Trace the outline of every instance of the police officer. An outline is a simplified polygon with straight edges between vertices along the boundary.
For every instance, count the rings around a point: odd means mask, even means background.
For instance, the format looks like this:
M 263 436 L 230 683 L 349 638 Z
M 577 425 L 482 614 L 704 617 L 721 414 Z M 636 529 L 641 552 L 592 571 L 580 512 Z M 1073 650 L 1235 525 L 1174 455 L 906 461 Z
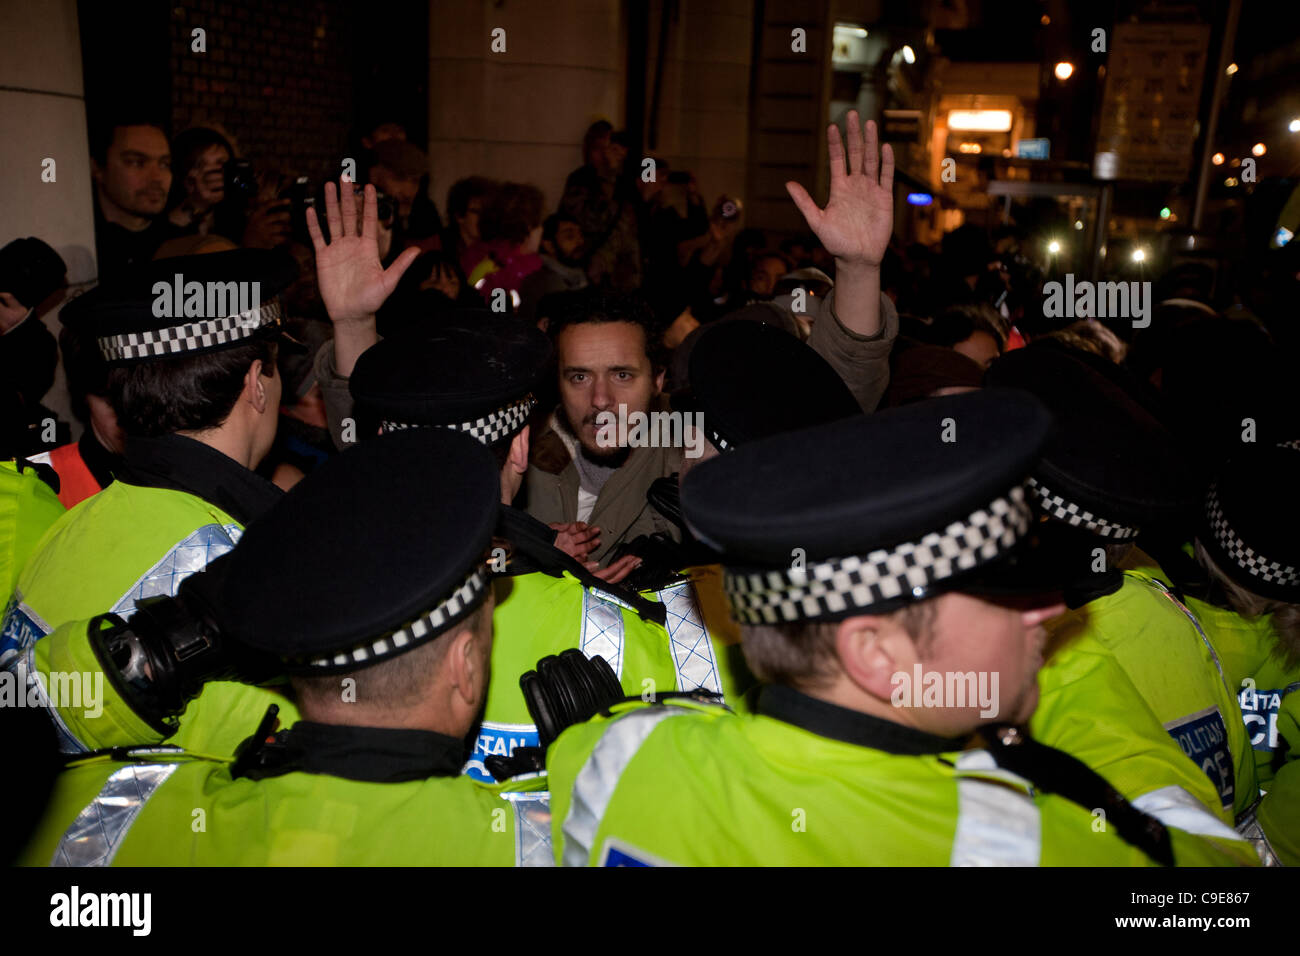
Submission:
M 695 441 L 683 458 L 678 483 L 699 463 L 765 437 L 862 414 L 857 399 L 832 366 L 818 352 L 773 323 L 741 319 L 725 319 L 694 332 L 679 348 L 673 362 L 680 363 L 684 384 L 672 394 L 673 412 L 687 418 Z M 665 509 L 682 530 L 682 545 L 657 552 L 630 580 L 653 581 L 682 592 L 681 606 L 707 630 L 720 654 L 725 656 L 738 685 L 750 688 L 755 684 L 741 653 L 739 628 L 730 616 L 722 586 L 722 570 L 715 553 L 699 545 L 682 517 L 677 486 L 651 503 Z M 728 702 L 734 707 L 743 705 L 745 699 L 731 695 Z
M 1244 731 L 1215 650 L 1195 615 L 1161 582 L 1139 572 L 1118 568 L 1126 551 L 1144 527 L 1176 525 L 1194 494 L 1183 457 L 1174 437 L 1121 389 L 1062 349 L 1034 347 L 1013 352 L 993 364 L 986 377 L 988 384 L 1024 388 L 1052 409 L 1058 427 L 1027 483 L 1037 511 L 1044 519 L 1039 532 L 1059 556 L 1067 578 L 1068 613 L 1048 622 L 1048 661 L 1039 679 L 1044 698 L 1029 727 L 1038 739 L 1074 754 L 1104 775 L 1140 807 L 1162 796 L 1164 785 L 1180 786 L 1217 812 L 1228 825 L 1257 799 L 1257 782 Z M 1185 765 L 1163 759 L 1172 739 L 1201 772 L 1204 780 L 1186 780 Z
M 986 389 L 759 441 L 699 466 L 683 484 L 683 509 L 700 539 L 722 551 L 733 613 L 743 625 L 745 656 L 767 685 L 753 715 L 736 715 L 706 704 L 621 704 L 606 718 L 570 727 L 548 751 L 556 858 L 567 864 L 1106 864 L 1251 862 L 1254 851 L 1202 809 L 1205 824 L 1220 834 L 1214 842 L 1174 830 L 1141 813 L 1080 762 L 1030 739 L 1019 727 L 1033 712 L 1045 621 L 1061 607 L 1007 593 L 1027 584 L 1035 566 L 1016 550 L 1032 524 L 1023 481 L 1046 437 L 1050 418 L 1025 395 Z M 966 750 L 969 734 L 983 729 L 985 747 Z M 1107 827 L 1094 827 L 1096 808 L 1105 808 Z
M 492 642 L 488 556 L 498 505 L 497 467 L 481 443 L 445 430 L 430 430 L 374 442 L 324 463 L 248 531 L 237 549 L 221 561 L 218 618 L 223 637 L 283 662 L 304 718 L 285 731 L 254 737 L 236 760 L 198 756 L 170 747 L 84 758 L 62 774 L 47 815 L 21 860 L 36 865 L 507 865 L 547 862 L 544 799 L 517 788 L 485 787 L 461 775 L 467 735 L 485 696 Z
M 53 718 L 65 753 L 160 739 L 157 725 L 142 739 L 122 739 L 122 733 L 143 733 L 148 725 L 130 717 L 128 707 L 116 706 L 123 720 L 82 723 L 74 732 L 37 678 L 51 658 L 87 659 L 85 622 L 107 611 L 128 617 L 142 598 L 174 594 L 186 576 L 234 547 L 244 526 L 279 499 L 280 490 L 251 471 L 271 447 L 278 418 L 280 382 L 276 369 L 274 339 L 282 337 L 283 309 L 276 296 L 297 273 L 292 260 L 267 252 L 242 250 L 161 261 L 76 299 L 60 315 L 74 332 L 95 339 L 111 368 L 110 388 L 118 420 L 129 438 L 120 480 L 67 514 L 46 537 L 21 574 L 0 633 L 0 655 L 25 674 L 30 691 Z M 409 250 L 385 271 L 378 262 L 376 192 L 367 186 L 360 224 L 352 187 L 343 189 L 341 200 L 330 183 L 325 196 L 331 241 L 323 237 L 313 210 L 308 213 L 322 297 L 335 327 L 335 361 L 355 361 L 349 349 L 374 326 L 374 313 L 418 252 Z M 192 704 L 175 743 L 228 755 L 252 728 L 226 717 L 234 712 L 265 711 L 264 693 L 235 682 L 215 681 Z M 71 646 L 42 648 L 40 638 L 65 625 Z M 293 705 L 281 698 L 287 719 Z
M 279 489 L 252 471 L 274 442 L 281 386 L 274 359 L 284 312 L 276 295 L 297 272 L 292 260 L 266 251 L 241 250 L 162 261 L 84 294 L 64 308 L 61 319 L 77 334 L 92 335 L 112 368 L 110 386 L 118 418 L 129 438 L 119 480 L 66 514 L 52 527 L 21 572 L 3 624 L 3 653 L 35 681 L 34 645 L 58 626 L 108 611 L 129 617 L 139 600 L 172 592 L 184 577 L 235 546 L 244 526 L 280 498 Z M 69 753 L 97 744 L 76 739 L 60 724 L 61 746 Z M 238 698 L 244 690 L 233 685 L 215 689 L 212 701 L 228 692 Z M 245 726 L 239 736 L 209 742 L 232 746 L 252 729 Z M 43 687 L 36 692 L 49 705 Z
M 1227 683 L 1236 693 L 1262 794 L 1259 805 L 1244 814 L 1238 828 L 1261 839 L 1286 865 L 1300 865 L 1300 763 L 1294 756 L 1300 752 L 1300 644 L 1300 511 L 1295 502 L 1295 489 L 1300 486 L 1300 442 L 1292 441 L 1256 449 L 1245 449 L 1219 468 L 1200 503 L 1191 546 L 1194 562 L 1172 554 L 1158 565 L 1144 554 L 1138 570 L 1170 587 L 1201 623 L 1215 649 Z
M 11 593 L 21 569 L 47 529 L 65 512 L 58 498 L 58 478 L 49 467 L 42 468 L 25 458 L 0 462 L 0 593 Z M 16 652 L 5 645 L 0 651 L 0 667 L 7 663 L 3 655 Z
M 381 341 L 360 356 L 349 384 L 362 434 L 395 434 L 411 428 L 445 428 L 468 433 L 492 449 L 500 468 L 502 550 L 496 591 L 495 632 L 504 638 L 495 644 L 485 714 L 466 773 L 489 781 L 488 757 L 510 757 L 520 747 L 536 748 L 541 743 L 518 680 L 542 658 L 572 648 L 606 659 L 628 695 L 640 697 L 669 691 L 702 689 L 729 698 L 735 696 L 731 670 L 703 627 L 691 618 L 678 590 L 665 588 L 646 596 L 604 581 L 552 544 L 556 532 L 510 504 L 518 492 L 528 465 L 529 417 L 536 403 L 532 393 L 547 370 L 552 351 L 544 334 L 511 318 L 479 311 L 429 326 L 422 331 Z

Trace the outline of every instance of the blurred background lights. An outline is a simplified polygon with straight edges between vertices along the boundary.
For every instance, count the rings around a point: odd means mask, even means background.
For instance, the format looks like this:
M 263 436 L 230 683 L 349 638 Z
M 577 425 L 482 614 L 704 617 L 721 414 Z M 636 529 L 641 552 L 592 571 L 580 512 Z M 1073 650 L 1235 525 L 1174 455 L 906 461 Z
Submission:
M 1054 71 L 1056 77 L 1060 80 L 1064 81 L 1069 79 L 1074 72 L 1074 68 L 1073 64 L 1067 61 L 1061 61 L 1056 64 Z
M 950 129 L 963 131 L 1008 132 L 1012 127 L 1012 114 L 1010 110 L 991 110 L 951 110 L 948 114 L 948 125 Z

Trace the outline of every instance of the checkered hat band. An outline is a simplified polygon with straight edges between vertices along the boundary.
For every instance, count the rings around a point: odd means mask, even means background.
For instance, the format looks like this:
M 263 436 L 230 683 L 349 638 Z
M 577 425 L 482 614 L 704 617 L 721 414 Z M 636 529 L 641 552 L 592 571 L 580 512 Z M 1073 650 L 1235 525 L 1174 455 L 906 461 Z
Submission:
M 240 341 L 250 337 L 261 328 L 280 324 L 284 314 L 279 299 L 273 299 L 256 308 L 239 314 L 160 329 L 99 337 L 98 343 L 101 352 L 107 361 L 129 360 L 176 355 L 204 350 Z
M 527 421 L 537 402 L 531 393 L 523 398 L 505 405 L 490 414 L 472 421 L 435 426 L 467 433 L 486 445 L 490 445 L 518 431 Z M 385 420 L 381 424 L 381 433 L 387 433 L 426 426 L 417 423 Z
M 856 609 L 869 610 L 875 605 L 911 594 L 990 561 L 1014 547 L 1031 527 L 1032 512 L 1022 486 L 1017 487 L 941 531 L 890 549 L 880 549 L 863 556 L 852 556 L 808 563 L 804 568 L 759 571 L 725 570 L 724 585 L 734 618 L 740 623 L 771 624 L 818 618 Z
M 1212 484 L 1207 494 L 1206 503 L 1208 523 L 1218 545 L 1236 565 L 1259 581 L 1278 586 L 1293 587 L 1300 585 L 1300 569 L 1269 560 L 1250 547 L 1234 532 L 1224 514 L 1217 492 L 1217 482 Z
M 391 657 L 437 636 L 444 628 L 464 615 L 484 593 L 488 587 L 489 575 L 486 567 L 480 565 L 473 568 L 453 593 L 435 608 L 402 627 L 378 639 L 329 656 L 310 659 L 305 662 L 309 668 L 334 670 L 359 666 Z
M 1028 489 L 1040 509 L 1053 518 L 1065 522 L 1074 527 L 1080 527 L 1100 536 L 1120 541 L 1136 537 L 1139 533 L 1139 529 L 1109 521 L 1096 515 L 1047 488 L 1034 478 L 1030 478 L 1027 482 Z
M 712 442 L 719 451 L 727 451 L 732 450 L 732 446 L 722 438 L 720 434 L 710 429 L 710 438 Z

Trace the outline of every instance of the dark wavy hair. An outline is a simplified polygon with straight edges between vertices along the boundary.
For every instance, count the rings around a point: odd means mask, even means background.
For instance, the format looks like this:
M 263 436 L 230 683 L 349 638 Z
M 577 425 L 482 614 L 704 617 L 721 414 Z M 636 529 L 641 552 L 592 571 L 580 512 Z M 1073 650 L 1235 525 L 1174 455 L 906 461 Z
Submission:
M 522 244 L 533 230 L 541 226 L 545 201 L 541 190 L 531 184 L 505 183 L 489 197 L 483 208 L 480 220 L 480 234 L 485 241 L 504 240 L 515 245 Z
M 226 137 L 215 130 L 205 127 L 192 127 L 176 135 L 171 144 L 172 156 L 172 183 L 167 202 L 167 210 L 169 211 L 179 206 L 185 198 L 185 188 L 184 183 L 186 176 L 204 152 L 214 146 L 224 148 L 229 158 L 235 158 L 235 152 Z
M 597 288 L 589 288 L 555 295 L 547 299 L 552 302 L 547 331 L 553 344 L 557 343 L 559 335 L 568 327 L 582 324 L 620 322 L 627 322 L 640 326 L 644 333 L 647 356 L 655 373 L 667 368 L 668 354 L 662 342 L 662 331 L 649 305 L 640 294 L 615 292 Z
M 109 398 L 125 434 L 137 437 L 157 437 L 181 431 L 201 431 L 219 426 L 228 418 L 243 389 L 243 380 L 254 361 L 261 359 L 265 377 L 274 376 L 277 347 L 275 342 L 265 338 L 256 337 L 235 347 L 193 356 L 160 359 L 111 369 L 108 379 Z

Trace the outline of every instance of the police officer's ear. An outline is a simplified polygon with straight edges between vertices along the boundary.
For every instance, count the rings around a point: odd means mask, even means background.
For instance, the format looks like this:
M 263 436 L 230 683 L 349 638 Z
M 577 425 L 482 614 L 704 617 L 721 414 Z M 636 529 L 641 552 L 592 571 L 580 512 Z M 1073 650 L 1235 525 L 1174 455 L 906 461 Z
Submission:
M 449 638 L 450 644 L 444 660 L 448 680 L 454 690 L 457 702 L 469 708 L 477 708 L 481 702 L 481 689 L 485 682 L 484 665 L 476 637 L 476 629 L 472 616 Z
M 444 660 L 443 670 L 459 701 L 471 710 L 478 710 L 486 694 L 491 650 L 493 600 L 490 590 L 484 604 L 458 625 L 458 629 L 449 637 L 442 638 L 450 641 Z
M 855 685 L 875 698 L 890 700 L 894 684 L 893 678 L 898 672 L 911 673 L 912 667 L 919 659 L 914 639 L 895 615 L 862 615 L 846 619 L 836 624 L 835 642 L 836 654 L 843 673 Z
M 256 359 L 251 364 L 244 378 L 244 388 L 243 395 L 253 406 L 259 414 L 263 413 L 267 410 L 268 398 L 266 387 L 266 380 L 263 374 L 263 363 L 261 359 Z
M 526 472 L 528 467 L 530 447 L 530 426 L 526 425 L 512 438 L 509 452 L 508 461 L 515 472 L 522 474 Z

